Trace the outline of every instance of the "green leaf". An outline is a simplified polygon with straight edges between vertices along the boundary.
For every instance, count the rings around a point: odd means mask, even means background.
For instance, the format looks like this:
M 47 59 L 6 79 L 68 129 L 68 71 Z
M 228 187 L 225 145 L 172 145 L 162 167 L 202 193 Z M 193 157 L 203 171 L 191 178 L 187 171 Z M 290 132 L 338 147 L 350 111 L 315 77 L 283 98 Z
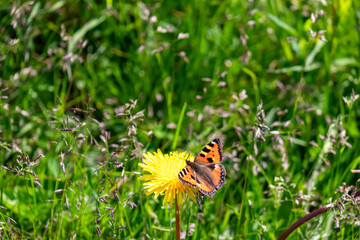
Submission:
M 175 150 L 177 144 L 178 138 L 180 131 L 183 120 L 185 113 L 187 105 L 187 104 L 186 102 L 183 106 L 180 116 L 178 121 L 176 130 L 174 138 L 172 144 L 172 150 Z
M 273 73 L 279 74 L 280 73 L 297 72 L 309 72 L 317 69 L 321 67 L 322 65 L 323 64 L 317 62 L 308 66 L 296 65 L 291 67 L 278 69 L 272 70 L 268 70 L 268 72 Z
M 40 9 L 40 2 L 37 2 L 32 9 L 32 11 L 27 21 L 27 24 L 31 23 L 33 19 L 38 13 Z
M 78 41 L 84 37 L 87 32 L 96 27 L 103 22 L 106 18 L 105 16 L 101 16 L 101 17 L 94 19 L 93 19 L 87 23 L 80 29 L 76 32 L 75 33 L 73 37 L 70 41 L 68 48 L 68 53 L 73 52 L 75 46 Z
M 310 66 L 313 62 L 315 57 L 320 51 L 325 44 L 326 43 L 322 41 L 318 41 L 315 46 L 311 53 L 308 55 L 305 61 L 305 67 L 306 67 Z
M 277 17 L 269 13 L 265 13 L 268 18 L 276 24 L 276 25 L 290 33 L 292 36 L 296 36 L 298 35 L 296 29 L 295 29 Z
M 356 59 L 352 58 L 341 58 L 333 61 L 331 65 L 331 72 L 338 72 L 344 70 L 344 68 L 348 67 L 349 66 L 359 66 L 359 62 Z
M 57 1 L 56 3 L 52 5 L 47 9 L 46 10 L 47 13 L 50 13 L 55 11 L 61 8 L 65 3 L 64 1 Z

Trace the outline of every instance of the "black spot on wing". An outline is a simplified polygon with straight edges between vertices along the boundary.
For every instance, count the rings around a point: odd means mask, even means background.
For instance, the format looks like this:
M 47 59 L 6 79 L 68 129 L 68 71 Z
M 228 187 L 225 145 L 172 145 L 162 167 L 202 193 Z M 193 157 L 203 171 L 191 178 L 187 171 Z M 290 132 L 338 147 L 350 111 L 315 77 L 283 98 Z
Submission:
M 201 157 L 205 157 L 205 155 L 201 153 L 200 155 Z
M 212 172 L 215 168 L 215 164 L 210 164 L 212 165 L 207 165 L 207 167 L 211 169 Z
M 207 165 L 208 168 L 212 170 L 216 169 L 215 168 L 215 164 L 211 164 L 213 165 Z
M 207 159 L 211 164 L 213 162 L 213 158 L 207 158 Z
M 195 178 L 192 174 L 191 177 L 194 181 L 195 179 Z
M 186 175 L 188 171 L 188 170 L 189 169 L 185 168 L 181 170 L 178 175 L 179 178 L 182 183 L 193 187 L 197 187 L 197 186 L 185 180 L 183 180 L 183 177 L 186 176 Z M 191 175 L 191 177 L 194 181 L 195 180 L 193 175 Z
M 212 147 L 210 148 L 214 147 L 214 144 L 212 140 L 209 144 L 208 142 L 208 146 Z
M 206 147 L 205 147 L 201 150 L 206 153 L 207 153 L 211 151 L 211 150 Z

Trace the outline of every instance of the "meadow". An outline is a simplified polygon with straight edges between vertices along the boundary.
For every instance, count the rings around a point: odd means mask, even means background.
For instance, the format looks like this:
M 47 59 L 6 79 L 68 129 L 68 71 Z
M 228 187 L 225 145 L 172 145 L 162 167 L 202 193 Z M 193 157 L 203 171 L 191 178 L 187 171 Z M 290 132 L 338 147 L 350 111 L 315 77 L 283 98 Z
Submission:
M 207 143 L 216 138 L 222 142 L 223 164 L 226 170 L 226 182 L 212 198 L 204 196 L 200 204 L 186 195 L 180 207 L 180 238 L 185 239 L 276 239 L 295 222 L 313 211 L 325 210 L 294 230 L 287 239 L 360 239 L 359 191 L 360 175 L 359 109 L 360 45 L 360 3 L 356 0 L 288 1 L 284 0 L 134 1 L 60 1 L 1 1 L 0 12 L 0 239 L 176 239 L 175 205 L 164 203 L 164 196 L 146 195 L 145 181 L 138 178 L 149 173 L 141 167 L 145 154 L 160 151 L 165 154 L 185 151 L 196 156 Z

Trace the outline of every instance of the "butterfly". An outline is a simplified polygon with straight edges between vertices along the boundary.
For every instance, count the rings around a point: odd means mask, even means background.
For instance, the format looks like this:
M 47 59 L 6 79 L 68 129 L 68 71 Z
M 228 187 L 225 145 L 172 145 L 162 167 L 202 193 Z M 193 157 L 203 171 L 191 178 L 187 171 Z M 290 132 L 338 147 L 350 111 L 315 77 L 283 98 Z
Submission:
M 178 175 L 179 179 L 185 184 L 198 188 L 201 194 L 210 196 L 211 197 L 215 194 L 217 190 L 221 188 L 224 183 L 225 185 L 225 178 L 226 172 L 225 167 L 221 164 L 222 158 L 221 143 L 219 139 L 214 139 L 205 146 L 198 155 L 193 162 L 186 160 L 187 166 L 180 171 Z

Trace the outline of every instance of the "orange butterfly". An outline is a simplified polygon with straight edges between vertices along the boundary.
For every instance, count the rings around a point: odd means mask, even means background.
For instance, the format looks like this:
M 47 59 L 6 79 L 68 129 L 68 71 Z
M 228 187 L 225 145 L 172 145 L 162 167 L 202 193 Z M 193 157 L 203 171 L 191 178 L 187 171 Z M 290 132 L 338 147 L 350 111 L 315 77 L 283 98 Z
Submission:
M 221 144 L 219 139 L 214 139 L 205 146 L 200 153 L 195 159 L 194 162 L 186 161 L 187 166 L 180 171 L 178 175 L 183 184 L 187 184 L 193 187 L 198 187 L 199 190 L 203 195 L 207 195 L 211 197 L 216 194 L 216 190 L 220 189 L 223 184 L 225 184 L 225 178 L 226 172 L 225 167 L 221 164 L 222 160 Z

